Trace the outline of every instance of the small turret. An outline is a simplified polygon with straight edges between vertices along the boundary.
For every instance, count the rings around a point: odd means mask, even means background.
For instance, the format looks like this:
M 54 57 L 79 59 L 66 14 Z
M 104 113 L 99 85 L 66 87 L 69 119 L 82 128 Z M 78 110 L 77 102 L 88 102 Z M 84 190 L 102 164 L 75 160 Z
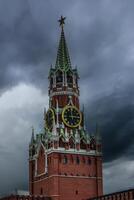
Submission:
M 31 145 L 33 145 L 35 141 L 34 132 L 34 127 L 32 125 L 32 132 L 31 141 Z

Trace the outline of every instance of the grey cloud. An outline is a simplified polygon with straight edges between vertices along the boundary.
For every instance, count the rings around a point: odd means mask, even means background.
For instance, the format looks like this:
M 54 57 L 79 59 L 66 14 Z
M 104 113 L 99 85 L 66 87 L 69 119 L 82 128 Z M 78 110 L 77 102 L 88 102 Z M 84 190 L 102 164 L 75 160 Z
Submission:
M 133 159 L 133 153 L 134 149 L 133 144 L 133 125 L 134 113 L 133 102 L 134 96 L 133 91 L 134 79 L 133 81 L 134 67 L 133 69 L 134 59 L 133 55 L 134 49 L 133 23 L 134 13 L 134 2 L 121 0 L 115 2 L 108 0 L 87 2 L 71 0 L 67 1 L 58 0 L 55 2 L 51 0 L 48 2 L 41 0 L 11 0 L 0 0 L 0 90 L 1 98 L 6 93 L 22 82 L 28 84 L 34 85 L 37 89 L 41 89 L 43 94 L 47 94 L 47 85 L 48 87 L 47 77 L 50 64 L 54 65 L 56 56 L 60 29 L 57 22 L 58 18 L 61 14 L 67 17 L 65 29 L 65 33 L 73 66 L 78 65 L 80 76 L 81 99 L 86 105 L 88 111 L 86 114 L 89 121 L 89 130 L 94 130 L 96 121 L 99 122 L 103 139 L 103 147 L 105 162 L 107 163 L 126 155 L 129 159 Z M 4 166 L 7 165 L 16 157 L 16 161 L 19 162 L 19 157 L 21 158 L 20 175 L 15 175 L 15 164 L 11 166 L 12 180 L 14 177 L 14 183 L 9 182 L 6 189 L 7 178 L 0 187 L 1 191 L 7 192 L 14 187 L 27 188 L 27 171 L 26 150 L 29 138 L 25 142 L 25 146 L 22 139 L 23 135 L 22 130 L 25 128 L 21 125 L 17 130 L 22 134 L 14 144 L 15 148 L 13 150 L 12 155 L 8 154 L 9 151 L 0 146 L 1 159 L 5 159 L 6 155 L 10 157 L 6 164 L 3 160 L 0 161 L 4 164 L 1 170 L 6 176 L 6 170 Z M 32 115 L 29 114 L 29 120 L 38 126 L 37 122 L 41 121 L 40 114 L 33 107 L 27 114 L 27 105 L 25 109 L 15 111 L 19 117 L 19 112 L 26 112 L 26 116 L 32 110 Z M 14 142 L 12 136 L 5 133 L 5 140 L 9 146 L 11 141 Z M 34 112 L 38 113 L 36 117 L 37 121 L 33 118 Z M 7 127 L 7 131 L 13 126 L 9 123 Z M 21 147 L 20 151 L 16 151 L 19 143 Z M 22 116 L 17 118 L 16 124 L 19 124 L 19 120 Z M 39 102 L 39 93 L 36 98 Z M 112 169 L 108 164 L 107 169 Z M 13 127 L 11 133 L 15 133 Z M 11 103 L 15 104 L 13 98 Z M 119 183 L 116 187 L 119 188 Z
M 122 191 L 125 190 L 132 188 L 133 188 L 133 172 L 134 162 L 124 158 L 121 158 L 109 163 L 104 164 L 104 181 L 105 193 L 109 193 Z
M 10 193 L 16 188 L 23 189 L 28 189 L 28 149 L 29 143 L 31 136 L 31 127 L 34 126 L 35 128 L 35 132 L 41 131 L 43 126 L 43 114 L 44 102 L 46 106 L 47 99 L 46 96 L 41 93 L 41 91 L 31 85 L 21 84 L 9 91 L 3 94 L 0 99 L 0 119 L 1 123 L 0 136 L 1 137 L 0 144 L 0 180 L 1 178 L 0 185 L 0 196 L 5 194 Z
M 119 90 L 114 91 L 111 95 L 105 96 L 102 97 L 93 102 L 91 102 L 87 105 L 89 112 L 88 114 L 87 112 L 87 117 L 89 120 L 89 124 L 90 124 L 88 128 L 91 130 L 94 130 L 96 121 L 98 124 L 99 122 L 100 127 L 100 131 L 102 135 L 103 149 L 105 163 L 121 157 L 124 156 L 133 158 L 132 153 L 133 155 L 134 149 L 131 147 L 133 147 L 134 139 L 133 135 L 134 129 L 133 130 L 134 122 L 134 106 L 133 102 L 134 96 L 133 88 L 130 89 L 126 88 L 121 91 Z

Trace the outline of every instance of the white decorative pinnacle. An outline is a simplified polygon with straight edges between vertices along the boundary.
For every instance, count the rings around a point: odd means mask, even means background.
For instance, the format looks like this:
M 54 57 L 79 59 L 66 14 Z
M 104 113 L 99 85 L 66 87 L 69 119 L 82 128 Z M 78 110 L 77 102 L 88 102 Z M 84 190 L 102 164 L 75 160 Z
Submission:
M 53 124 L 52 135 L 56 136 L 57 134 L 57 130 L 55 122 L 55 121 L 54 119 Z
M 71 128 L 70 133 L 71 137 L 73 134 L 73 130 Z
M 62 121 L 62 127 L 64 130 L 65 126 L 64 123 Z
M 73 96 L 69 95 L 69 100 L 68 105 L 73 105 L 72 97 Z
M 75 141 L 76 143 L 80 143 L 80 138 L 77 128 L 76 130 L 75 137 Z
M 53 78 L 53 88 L 57 87 L 56 86 L 56 75 L 54 75 Z
M 44 107 L 44 121 L 46 117 L 46 107 Z
M 84 126 L 84 130 L 86 130 L 86 121 L 85 108 L 83 103 L 83 120 Z
M 66 127 L 65 129 L 65 141 L 68 142 L 69 140 L 67 129 Z
M 56 123 L 56 127 L 59 128 L 59 109 L 58 100 L 56 100 L 56 120 L 57 118 Z
M 65 83 L 65 75 L 63 71 L 62 75 L 63 79 L 62 84 L 64 87 Z
M 65 86 L 67 86 L 67 74 L 65 72 Z

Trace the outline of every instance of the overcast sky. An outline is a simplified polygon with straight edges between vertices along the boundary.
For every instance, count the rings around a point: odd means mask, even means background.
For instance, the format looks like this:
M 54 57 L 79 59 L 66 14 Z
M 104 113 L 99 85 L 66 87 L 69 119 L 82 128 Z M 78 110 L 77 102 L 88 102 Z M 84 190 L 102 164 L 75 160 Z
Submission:
M 21 189 L 28 189 L 28 145 L 31 135 L 31 127 L 33 124 L 37 132 L 41 130 L 43 122 L 43 108 L 48 106 L 48 99 L 47 94 L 48 82 L 47 78 L 50 65 L 55 65 L 56 56 L 60 33 L 60 29 L 57 21 L 61 15 L 67 16 L 66 20 L 65 33 L 71 59 L 72 65 L 77 66 L 81 78 L 79 82 L 81 93 L 81 104 L 85 103 L 87 127 L 90 132 L 94 130 L 96 122 L 99 122 L 103 143 L 104 167 L 104 191 L 107 193 L 134 187 L 133 179 L 134 177 L 134 0 L 89 0 L 85 1 L 77 0 L 70 0 L 66 1 L 60 0 L 55 1 L 51 0 L 47 1 L 43 0 L 0 0 L 0 195 L 9 193 L 16 188 Z

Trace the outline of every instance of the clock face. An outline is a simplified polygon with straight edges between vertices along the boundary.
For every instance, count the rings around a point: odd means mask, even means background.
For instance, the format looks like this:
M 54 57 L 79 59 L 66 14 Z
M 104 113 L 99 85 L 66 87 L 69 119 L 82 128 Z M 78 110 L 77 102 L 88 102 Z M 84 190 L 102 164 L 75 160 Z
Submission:
M 66 106 L 63 110 L 62 115 L 62 119 L 65 124 L 69 127 L 70 127 L 74 128 L 79 126 L 81 123 L 82 118 L 81 115 L 80 111 L 74 106 Z
M 46 126 L 49 130 L 52 130 L 54 119 L 55 121 L 54 112 L 50 107 L 46 114 L 45 120 Z

